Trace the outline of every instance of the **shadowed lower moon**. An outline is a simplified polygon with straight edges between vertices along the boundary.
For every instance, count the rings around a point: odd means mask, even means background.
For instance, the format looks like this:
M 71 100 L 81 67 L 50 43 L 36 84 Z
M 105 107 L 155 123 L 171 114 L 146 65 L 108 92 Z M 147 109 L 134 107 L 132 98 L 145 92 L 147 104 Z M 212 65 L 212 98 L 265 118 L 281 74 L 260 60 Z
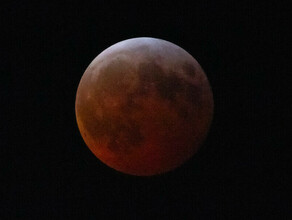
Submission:
M 75 106 L 77 123 L 81 134 L 86 144 L 96 157 L 113 169 L 132 175 L 145 176 L 155 175 L 169 171 L 179 166 L 195 154 L 198 150 L 206 136 L 212 119 L 213 111 L 213 96 L 208 80 L 203 70 L 196 60 L 186 51 L 174 44 L 167 41 L 153 38 L 134 38 L 117 43 L 108 48 L 98 55 L 88 67 L 82 77 L 78 87 Z

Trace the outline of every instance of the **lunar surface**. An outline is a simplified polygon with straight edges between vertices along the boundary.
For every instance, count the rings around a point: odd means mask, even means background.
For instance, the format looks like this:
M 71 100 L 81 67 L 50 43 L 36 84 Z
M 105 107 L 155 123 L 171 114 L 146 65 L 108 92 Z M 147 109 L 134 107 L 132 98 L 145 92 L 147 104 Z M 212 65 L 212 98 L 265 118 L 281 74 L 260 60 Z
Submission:
M 176 45 L 167 41 L 159 39 L 142 37 L 122 41 L 106 49 L 95 58 L 88 67 L 82 77 L 78 87 L 75 106 L 77 123 L 81 134 L 86 144 L 96 157 L 111 168 L 127 174 L 142 176 L 147 176 L 159 174 L 172 170 L 181 165 L 197 152 L 205 138 L 212 120 L 213 110 L 213 96 L 208 80 L 201 66 L 188 52 Z

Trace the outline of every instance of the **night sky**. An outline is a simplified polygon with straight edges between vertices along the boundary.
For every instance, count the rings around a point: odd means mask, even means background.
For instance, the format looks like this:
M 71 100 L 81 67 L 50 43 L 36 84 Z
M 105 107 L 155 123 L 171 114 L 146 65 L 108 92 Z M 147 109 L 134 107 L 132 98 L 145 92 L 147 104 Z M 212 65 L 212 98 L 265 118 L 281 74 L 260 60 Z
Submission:
M 135 4 L 112 4 L 108 1 L 97 1 L 91 4 L 85 1 L 64 3 L 49 1 L 12 1 L 0 10 L 4 16 L 2 60 L 1 101 L 1 160 L 0 185 L 0 219 L 69 219 L 73 218 L 86 219 L 234 219 L 238 216 L 248 219 L 259 219 L 264 216 L 276 219 L 286 219 L 291 212 L 288 179 L 292 171 L 287 169 L 291 162 L 291 148 L 288 144 L 288 125 L 291 120 L 291 111 L 288 107 L 288 99 L 292 95 L 288 91 L 291 48 L 288 32 L 288 7 L 278 1 L 246 1 L 242 3 L 235 1 L 221 3 L 197 1 L 192 5 L 159 1 Z M 204 68 L 213 90 L 214 100 L 214 117 L 209 134 L 200 151 L 184 165 L 171 172 L 159 176 L 147 177 L 137 177 L 119 173 L 100 162 L 86 146 L 79 132 L 75 117 L 75 95 L 81 77 L 90 62 L 102 51 L 113 44 L 126 39 L 142 36 L 160 38 L 175 43 L 190 53 Z

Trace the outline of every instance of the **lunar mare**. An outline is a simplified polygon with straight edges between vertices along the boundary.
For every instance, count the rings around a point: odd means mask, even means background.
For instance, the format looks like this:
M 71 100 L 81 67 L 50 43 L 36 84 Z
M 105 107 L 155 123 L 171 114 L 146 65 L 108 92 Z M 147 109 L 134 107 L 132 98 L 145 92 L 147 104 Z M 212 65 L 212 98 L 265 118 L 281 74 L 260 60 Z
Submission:
M 174 44 L 164 40 L 152 38 L 134 38 L 117 43 L 100 53 L 89 65 L 82 77 L 77 90 L 75 106 L 77 123 L 81 134 L 86 144 L 96 157 L 113 169 L 132 175 L 147 176 L 167 172 L 179 166 L 196 153 L 206 136 L 212 119 L 213 111 L 213 95 L 207 77 L 198 62 L 187 52 Z

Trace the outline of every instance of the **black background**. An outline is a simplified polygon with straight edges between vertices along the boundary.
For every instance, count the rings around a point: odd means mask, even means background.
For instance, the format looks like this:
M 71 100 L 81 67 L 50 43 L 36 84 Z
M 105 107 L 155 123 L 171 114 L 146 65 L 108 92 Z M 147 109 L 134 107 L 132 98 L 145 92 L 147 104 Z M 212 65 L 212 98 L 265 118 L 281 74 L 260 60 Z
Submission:
M 291 51 L 288 32 L 288 7 L 281 1 L 220 2 L 194 1 L 192 5 L 180 1 L 176 3 L 159 1 L 134 4 L 121 3 L 115 4 L 108 1 L 98 1 L 94 3 L 67 1 L 60 2 L 46 1 L 11 1 L 8 5 L 2 8 L 2 14 L 7 15 L 3 20 L 7 25 L 3 30 L 5 38 L 2 52 L 4 68 L 1 94 L 4 112 L 1 116 L 2 132 L 1 151 L 4 170 L 1 174 L 1 196 L 0 213 L 4 218 L 53 219 L 59 218 L 102 219 L 116 218 L 123 219 L 233 219 L 238 216 L 250 219 L 258 219 L 262 216 L 278 219 L 287 218 L 290 212 L 288 189 L 288 163 L 291 158 L 291 148 L 287 146 L 288 132 L 285 128 L 291 118 L 288 106 L 290 95 L 288 91 L 288 74 L 288 61 Z M 209 135 L 199 153 L 184 165 L 169 173 L 152 177 L 138 177 L 126 175 L 115 171 L 100 162 L 88 149 L 80 136 L 75 119 L 75 95 L 80 78 L 88 65 L 100 52 L 113 44 L 125 39 L 142 36 L 161 38 L 179 45 L 195 57 L 205 70 L 213 90 L 215 106 L 214 120 Z

